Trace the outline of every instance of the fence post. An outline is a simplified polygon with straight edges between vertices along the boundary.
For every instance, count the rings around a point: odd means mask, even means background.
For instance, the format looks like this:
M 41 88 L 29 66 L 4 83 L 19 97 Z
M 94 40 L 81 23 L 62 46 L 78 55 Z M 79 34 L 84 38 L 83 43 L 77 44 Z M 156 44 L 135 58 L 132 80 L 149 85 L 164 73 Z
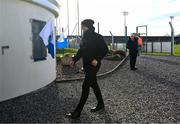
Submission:
M 169 22 L 171 29 L 171 55 L 174 55 L 174 29 L 172 23 L 173 22 Z
M 162 52 L 162 41 L 160 41 L 161 45 L 161 54 Z
M 154 49 L 153 51 L 153 40 L 151 44 L 152 50 L 151 52 L 153 53 Z
M 114 37 L 111 31 L 110 32 L 110 33 L 112 37 L 112 47 L 114 50 Z

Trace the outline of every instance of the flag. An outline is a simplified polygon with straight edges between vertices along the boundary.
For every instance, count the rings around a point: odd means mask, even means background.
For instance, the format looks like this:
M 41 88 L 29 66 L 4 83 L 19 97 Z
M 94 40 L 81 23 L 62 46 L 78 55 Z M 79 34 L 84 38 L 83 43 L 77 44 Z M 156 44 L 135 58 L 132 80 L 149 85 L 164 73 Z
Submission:
M 64 34 L 65 33 L 61 33 L 59 39 L 58 38 L 57 42 L 64 42 L 64 37 L 65 39 Z
M 54 52 L 54 25 L 53 20 L 50 19 L 43 28 L 40 33 L 39 36 L 42 38 L 43 42 L 47 48 L 48 50 L 48 52 L 51 56 L 53 59 L 55 57 Z

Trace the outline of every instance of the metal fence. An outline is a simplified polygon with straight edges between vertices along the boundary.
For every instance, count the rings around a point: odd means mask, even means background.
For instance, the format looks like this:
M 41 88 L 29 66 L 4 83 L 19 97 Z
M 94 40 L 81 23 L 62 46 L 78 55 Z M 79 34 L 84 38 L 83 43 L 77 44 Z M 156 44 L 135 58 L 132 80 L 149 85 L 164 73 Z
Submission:
M 171 37 L 169 36 L 142 36 L 143 42 L 143 46 L 142 50 L 145 52 L 155 52 L 170 53 L 171 51 Z M 105 41 L 106 41 L 106 42 L 110 47 L 110 48 L 118 50 L 122 50 L 126 51 L 126 45 L 128 38 L 124 36 L 114 36 L 113 39 L 113 43 L 112 40 L 112 36 L 103 36 Z M 78 48 L 80 40 L 80 36 L 68 36 L 69 42 L 70 40 L 70 47 L 74 48 Z M 180 44 L 180 37 L 175 37 L 175 42 L 173 43 L 177 44 Z
M 143 45 L 143 49 L 141 49 L 145 52 L 153 52 L 151 53 L 155 52 L 166 53 L 171 53 L 172 46 L 171 43 L 171 37 L 165 36 L 154 36 L 152 37 L 143 37 L 143 42 L 144 40 Z M 175 42 L 173 43 L 177 44 L 180 44 L 180 37 L 175 37 Z
M 171 53 L 171 37 L 167 36 L 144 36 L 142 37 L 143 41 L 143 45 L 142 50 L 144 52 L 156 52 L 167 53 Z M 114 37 L 114 45 L 115 47 L 113 48 L 118 49 L 125 50 L 126 48 L 126 44 L 128 39 L 125 37 L 121 36 L 118 36 Z M 105 36 L 104 38 L 110 45 L 111 43 L 111 36 Z M 175 42 L 173 43 L 177 44 L 180 44 L 180 37 L 175 37 Z
M 166 53 L 170 53 L 171 51 L 171 41 L 161 41 L 159 42 L 148 42 L 144 43 L 143 47 L 143 51 L 146 52 L 157 52 Z

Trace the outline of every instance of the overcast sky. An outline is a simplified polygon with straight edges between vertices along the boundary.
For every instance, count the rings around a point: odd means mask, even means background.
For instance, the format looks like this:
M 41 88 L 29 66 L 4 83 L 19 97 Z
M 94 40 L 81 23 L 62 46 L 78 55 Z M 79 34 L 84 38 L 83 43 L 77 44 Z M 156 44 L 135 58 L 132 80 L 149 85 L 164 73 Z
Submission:
M 89 18 L 93 19 L 96 23 L 94 25 L 96 28 L 96 32 L 97 30 L 97 24 L 99 21 L 100 27 L 100 33 L 103 35 L 110 35 L 109 31 L 110 31 L 115 35 L 124 35 L 124 20 L 123 11 L 127 11 L 129 13 L 126 17 L 126 24 L 128 28 L 128 35 L 131 33 L 136 32 L 136 26 L 145 25 L 149 26 L 148 27 L 148 35 L 151 36 L 158 35 L 163 36 L 167 34 L 170 34 L 170 28 L 169 24 L 170 18 L 169 16 L 174 16 L 173 23 L 175 34 L 180 34 L 180 0 L 79 0 L 79 17 L 80 21 L 85 20 L 83 19 Z M 69 0 L 69 20 L 70 34 L 72 33 L 75 26 L 77 22 L 77 0 Z M 59 0 L 61 6 L 60 10 L 61 26 L 65 28 L 67 27 L 67 0 Z M 141 32 L 145 32 L 145 28 L 141 28 L 140 30 Z M 67 29 L 65 33 L 67 34 Z M 76 34 L 76 31 L 73 33 Z

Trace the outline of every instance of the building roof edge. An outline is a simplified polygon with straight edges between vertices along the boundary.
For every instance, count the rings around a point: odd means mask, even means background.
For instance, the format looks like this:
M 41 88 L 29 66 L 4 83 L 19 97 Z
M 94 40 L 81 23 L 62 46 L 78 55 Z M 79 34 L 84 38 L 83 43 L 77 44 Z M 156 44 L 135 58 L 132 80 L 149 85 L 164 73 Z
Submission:
M 51 2 L 47 0 L 21 0 L 23 1 L 32 3 L 43 7 L 47 9 L 52 12 L 55 16 L 56 17 L 60 16 L 59 15 L 60 7 L 60 5 L 57 6 Z

